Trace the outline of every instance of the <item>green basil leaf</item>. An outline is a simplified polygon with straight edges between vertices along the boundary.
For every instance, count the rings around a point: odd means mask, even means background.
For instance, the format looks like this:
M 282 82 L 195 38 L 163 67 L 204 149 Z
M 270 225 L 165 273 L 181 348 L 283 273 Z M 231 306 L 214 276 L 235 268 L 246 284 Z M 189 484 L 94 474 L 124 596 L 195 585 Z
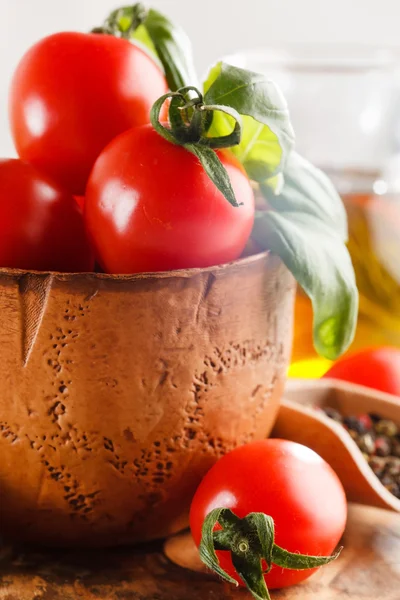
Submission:
M 294 145 L 294 135 L 286 102 L 278 87 L 265 76 L 242 69 L 221 62 L 212 68 L 204 85 L 205 97 L 205 104 L 224 105 L 234 108 L 243 118 L 242 138 L 241 143 L 232 149 L 245 168 L 250 178 L 258 182 L 262 182 L 282 171 L 288 156 Z M 232 119 L 216 111 L 210 132 L 214 136 L 223 135 L 232 130 Z
M 289 211 L 278 212 L 273 210 L 257 212 L 252 236 L 260 246 L 273 252 L 280 257 L 312 301 L 314 316 L 313 334 L 315 347 L 319 354 L 333 361 L 348 348 L 354 337 L 358 308 L 358 294 L 350 256 L 341 236 L 333 227 L 325 223 L 318 217 L 309 213 Z
M 271 194 L 275 196 L 279 195 L 282 191 L 285 181 L 283 173 L 278 173 L 278 174 L 265 180 L 260 186 L 262 186 L 264 197 L 267 194 Z
M 141 27 L 139 27 L 133 35 L 133 39 L 137 38 L 149 48 L 158 58 L 162 64 L 164 69 L 169 87 L 171 91 L 175 91 L 187 85 L 198 85 L 197 77 L 194 65 L 191 41 L 183 29 L 170 21 L 163 15 L 154 9 L 150 9 Z M 142 26 L 146 29 L 147 35 L 143 33 Z
M 280 212 L 288 211 L 300 212 L 314 216 L 334 228 L 343 241 L 347 241 L 348 233 L 346 212 L 342 201 L 330 179 L 319 169 L 295 152 L 292 152 L 288 159 L 284 173 L 284 191 L 272 187 L 273 181 L 261 184 L 261 189 L 270 206 Z
M 139 46 L 149 54 L 153 60 L 157 62 L 162 70 L 165 70 L 161 62 L 158 57 L 156 48 L 154 45 L 146 28 L 144 25 L 140 25 L 136 30 L 131 38 L 134 43 Z

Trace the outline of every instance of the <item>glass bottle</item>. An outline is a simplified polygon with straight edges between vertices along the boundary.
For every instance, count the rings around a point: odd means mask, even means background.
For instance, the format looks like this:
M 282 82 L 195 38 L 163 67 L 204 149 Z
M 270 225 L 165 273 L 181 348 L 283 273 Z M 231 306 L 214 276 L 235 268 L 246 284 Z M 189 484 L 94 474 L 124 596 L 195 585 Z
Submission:
M 399 63 L 397 54 L 392 50 L 339 46 L 294 46 L 282 48 L 268 48 L 242 52 L 224 59 L 229 63 L 265 74 L 279 84 L 288 102 L 296 135 L 296 147 L 299 152 L 326 172 L 334 182 L 346 206 L 349 223 L 349 248 L 355 269 L 360 296 L 360 313 L 355 340 L 350 351 L 374 345 L 400 345 L 400 104 Z M 296 301 L 295 329 L 291 375 L 304 377 L 319 376 L 329 367 L 329 362 L 317 356 L 312 344 L 312 309 L 308 299 L 300 289 Z

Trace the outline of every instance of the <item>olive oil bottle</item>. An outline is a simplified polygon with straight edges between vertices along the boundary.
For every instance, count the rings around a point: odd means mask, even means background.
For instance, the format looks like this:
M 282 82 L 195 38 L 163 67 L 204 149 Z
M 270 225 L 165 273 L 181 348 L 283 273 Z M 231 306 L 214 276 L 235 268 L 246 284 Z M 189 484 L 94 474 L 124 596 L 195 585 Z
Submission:
M 349 229 L 349 241 L 348 246 L 355 270 L 360 297 L 360 305 L 359 316 L 355 339 L 349 351 L 353 351 L 370 346 L 385 345 L 400 346 L 400 195 L 386 190 L 386 184 L 378 181 L 371 186 L 372 192 L 342 194 L 348 217 Z M 292 363 L 290 374 L 297 377 L 313 377 L 322 375 L 330 366 L 329 362 L 317 356 L 312 344 L 312 309 L 308 298 L 299 290 L 296 301 L 295 328 Z

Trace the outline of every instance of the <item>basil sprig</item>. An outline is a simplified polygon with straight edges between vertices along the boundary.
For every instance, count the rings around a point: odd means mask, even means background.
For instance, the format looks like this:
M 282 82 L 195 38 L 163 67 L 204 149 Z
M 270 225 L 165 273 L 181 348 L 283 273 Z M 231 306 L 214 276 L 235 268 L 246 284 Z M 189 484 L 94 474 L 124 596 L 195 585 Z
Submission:
M 292 152 L 285 167 L 283 188 L 277 196 L 268 185 L 261 185 L 260 189 L 266 202 L 266 210 L 257 212 L 252 236 L 260 246 L 269 249 L 279 255 L 311 300 L 313 307 L 314 318 L 313 335 L 315 348 L 321 355 L 333 360 L 348 348 L 354 336 L 358 311 L 358 295 L 352 263 L 345 243 L 347 239 L 347 219 L 343 204 L 333 185 L 326 175 L 296 153 Z
M 206 102 L 221 102 L 235 109 L 242 118 L 242 136 L 240 144 L 231 149 L 242 163 L 249 177 L 258 184 L 259 193 L 265 200 L 265 210 L 257 211 L 252 236 L 260 247 L 270 250 L 279 256 L 312 301 L 314 315 L 313 336 L 315 348 L 320 355 L 333 360 L 342 354 L 350 345 L 354 337 L 358 311 L 358 295 L 352 263 L 346 246 L 347 236 L 347 218 L 343 204 L 333 185 L 325 174 L 293 151 L 294 140 L 288 112 L 285 102 L 276 86 L 264 76 L 220 63 L 211 72 L 204 85 Z M 232 129 L 232 123 L 226 115 L 215 113 L 210 130 L 215 135 L 222 135 Z
M 285 100 L 278 87 L 273 82 L 263 75 L 239 68 L 221 62 L 212 68 L 208 77 L 204 84 L 204 97 L 206 104 L 223 104 L 234 108 L 242 117 L 242 136 L 240 144 L 232 149 L 245 168 L 250 178 L 257 182 L 261 182 L 279 173 L 283 170 L 286 160 L 294 146 L 295 136 L 290 120 L 288 108 Z M 226 114 L 215 113 L 211 127 L 214 136 L 232 128 L 231 119 Z
M 294 135 L 286 102 L 278 87 L 265 76 L 219 62 L 210 72 L 204 84 L 202 97 L 203 107 L 188 100 L 188 114 L 195 127 L 179 127 L 179 118 L 173 125 L 175 142 L 181 143 L 198 157 L 210 177 L 236 209 L 240 211 L 240 199 L 236 199 L 218 160 L 214 159 L 212 147 L 222 147 L 221 140 L 230 140 L 234 152 L 244 167 L 249 177 L 257 186 L 265 204 L 264 209 L 257 212 L 252 236 L 261 247 L 270 250 L 279 256 L 312 301 L 314 313 L 314 344 L 319 354 L 333 360 L 348 348 L 354 336 L 358 307 L 358 296 L 352 264 L 346 247 L 347 233 L 346 215 L 340 198 L 328 178 L 320 171 L 294 152 Z M 179 94 L 197 85 L 190 41 L 185 32 L 157 11 L 145 8 L 141 3 L 115 10 L 97 31 L 122 37 L 144 44 L 163 66 L 170 90 Z M 194 145 L 190 143 L 190 133 L 197 129 L 202 131 Z M 207 109 L 208 118 L 201 118 L 200 111 Z M 241 135 L 236 136 L 239 122 Z M 202 94 L 196 89 L 198 98 Z

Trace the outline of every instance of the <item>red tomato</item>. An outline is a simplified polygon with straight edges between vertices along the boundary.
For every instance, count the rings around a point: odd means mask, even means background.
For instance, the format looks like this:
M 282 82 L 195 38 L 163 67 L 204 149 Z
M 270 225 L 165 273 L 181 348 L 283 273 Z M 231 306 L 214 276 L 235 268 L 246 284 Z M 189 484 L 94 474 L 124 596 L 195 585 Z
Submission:
M 400 396 L 400 349 L 392 347 L 370 348 L 351 355 L 346 356 L 336 362 L 324 376 L 326 378 L 333 378 L 358 384 L 388 393 Z
M 285 440 L 268 439 L 237 448 L 220 459 L 206 475 L 193 498 L 190 514 L 190 525 L 195 543 L 199 546 L 204 519 L 213 509 L 223 507 L 231 509 L 240 519 L 252 512 L 261 512 L 272 517 L 275 523 L 275 543 L 288 551 L 311 555 L 330 556 L 335 549 L 344 531 L 347 514 L 347 506 L 344 490 L 337 476 L 328 464 L 313 451 L 299 444 Z M 294 571 L 275 566 L 265 578 L 268 588 L 280 588 L 298 583 L 309 577 L 315 570 Z M 224 570 L 241 583 L 233 567 L 229 552 L 218 551 L 217 555 Z
M 243 206 L 233 207 L 210 180 L 196 157 L 184 148 L 166 141 L 149 125 L 126 132 L 111 143 L 98 159 L 89 179 L 85 199 L 85 215 L 88 228 L 93 240 L 98 261 L 107 273 L 130 273 L 168 270 L 193 267 L 205 267 L 232 261 L 240 256 L 250 235 L 254 218 L 254 195 L 248 179 L 243 169 L 235 157 L 227 151 L 217 152 L 228 172 L 238 201 L 243 202 Z
M 107 35 L 66 32 L 52 35 L 41 40 L 28 51 L 22 59 L 13 77 L 10 96 L 10 117 L 13 136 L 19 156 L 53 178 L 76 195 L 82 195 L 91 169 L 100 152 L 115 136 L 132 127 L 148 123 L 151 105 L 168 90 L 165 77 L 153 60 L 141 49 L 126 40 Z
M 82 213 L 72 196 L 47 177 L 37 172 L 31 165 L 15 159 L 0 160 L 0 267 L 17 268 L 30 270 L 76 272 L 92 271 L 94 264 L 93 256 L 86 233 Z
M 84 196 L 74 196 L 75 200 L 76 201 L 78 205 L 81 209 L 82 211 L 84 208 L 84 203 L 85 199 Z

